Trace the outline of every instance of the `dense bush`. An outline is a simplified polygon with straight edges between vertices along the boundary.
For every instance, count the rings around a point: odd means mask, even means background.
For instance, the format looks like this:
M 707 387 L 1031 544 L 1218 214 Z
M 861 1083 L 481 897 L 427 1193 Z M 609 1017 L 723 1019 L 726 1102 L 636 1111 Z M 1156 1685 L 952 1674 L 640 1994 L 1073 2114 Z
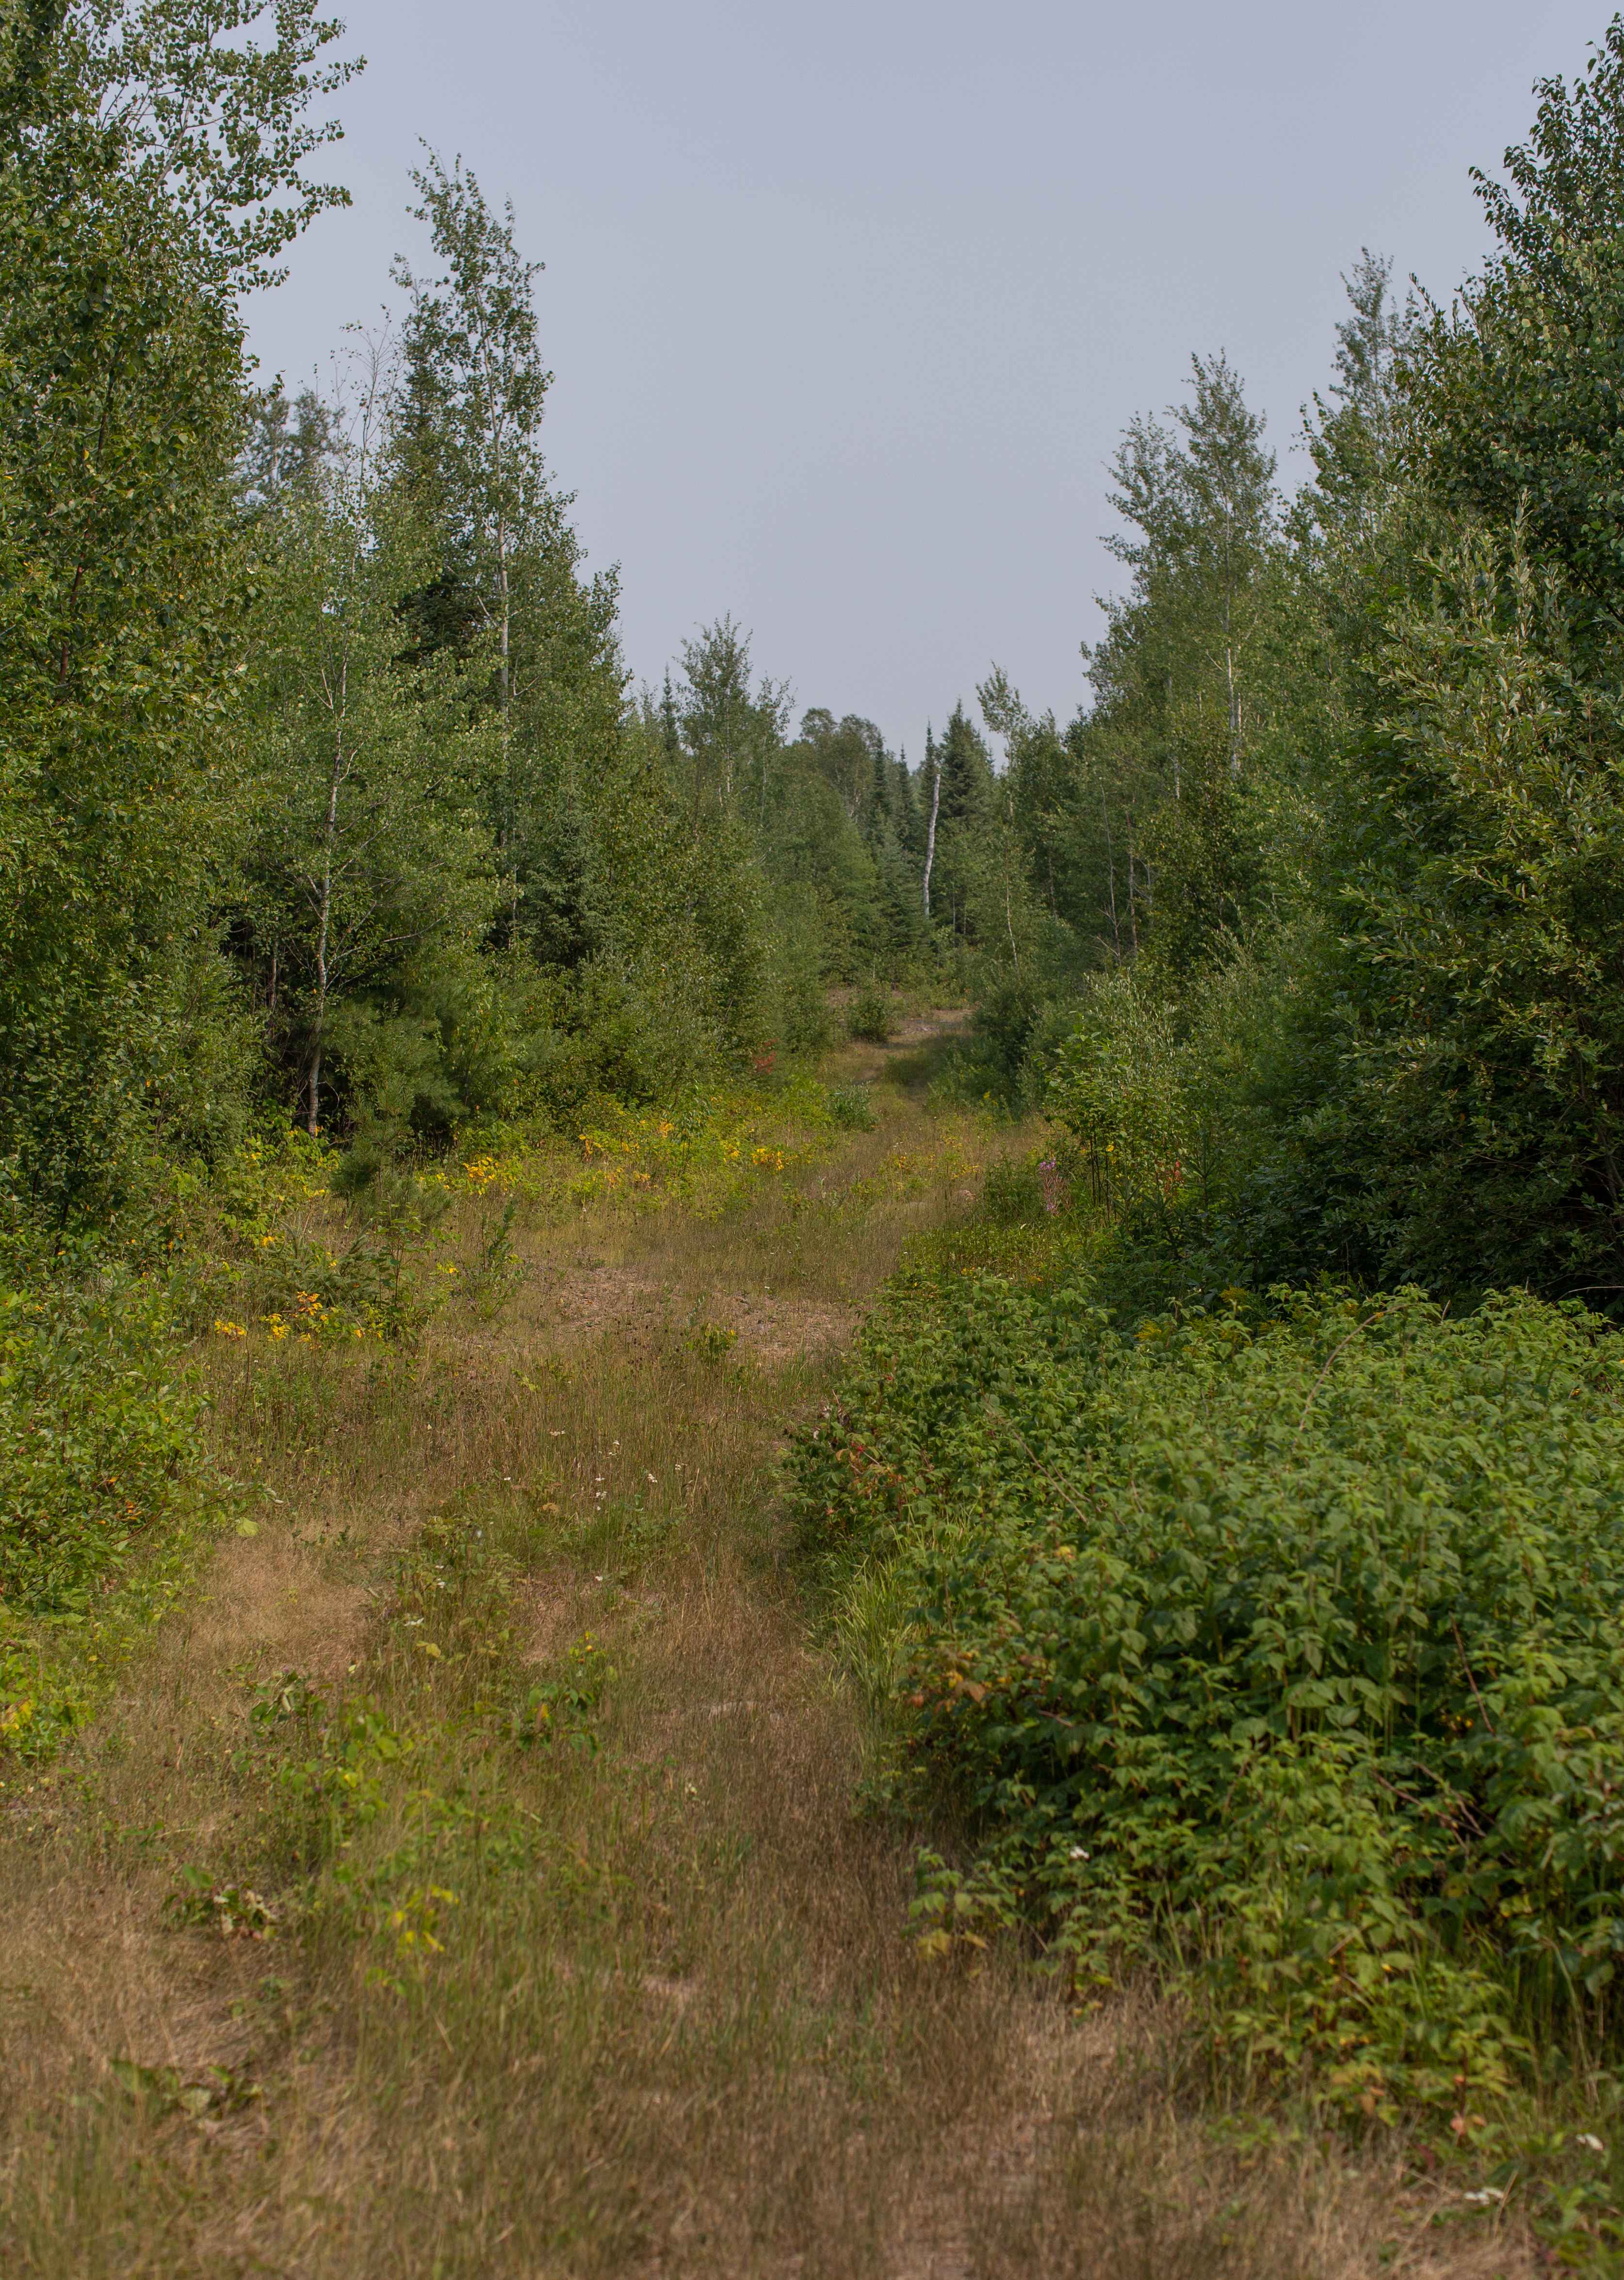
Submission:
M 850 1039 L 885 1044 L 897 1034 L 897 1011 L 889 993 L 873 982 L 857 993 L 846 1009 L 846 1024 Z
M 855 1082 L 828 1089 L 827 1105 L 830 1117 L 836 1128 L 856 1130 L 873 1130 L 877 1121 L 869 1089 Z
M 892 1629 L 891 1660 L 870 1653 L 897 1722 L 900 1779 L 955 1792 L 984 1839 L 969 1867 L 927 1875 L 920 1910 L 939 1943 L 989 1917 L 1034 1923 L 1086 1979 L 1138 1956 L 1197 1962 L 1217 2043 L 1273 2070 L 1318 2059 L 1331 2092 L 1372 2113 L 1504 2080 L 1529 2029 L 1563 2013 L 1605 2035 L 1624 1930 L 1624 1643 L 1616 1621 L 1624 1589 L 1624 1340 L 1581 1309 L 1502 1296 L 1459 1321 L 1412 1290 L 1378 1299 L 1275 1291 L 1266 1312 L 1195 1313 L 1116 1332 L 1078 1276 L 1025 1289 L 991 1276 L 915 1273 L 872 1324 L 833 1405 L 792 1459 L 802 1518 L 849 1635 Z
M 102 1589 L 194 1475 L 198 1462 L 197 1398 L 177 1381 L 175 1346 L 165 1294 L 152 1281 L 101 1279 L 85 1287 L 35 1282 L 0 1289 L 0 1630 L 8 1614 L 85 1614 Z

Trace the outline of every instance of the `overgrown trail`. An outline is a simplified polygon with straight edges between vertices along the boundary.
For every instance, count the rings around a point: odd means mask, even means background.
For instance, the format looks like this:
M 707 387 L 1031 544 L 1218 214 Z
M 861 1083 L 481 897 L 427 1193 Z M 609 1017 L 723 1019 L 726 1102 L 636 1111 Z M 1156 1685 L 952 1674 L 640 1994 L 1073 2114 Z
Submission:
M 522 1236 L 523 1280 L 496 1320 L 443 1317 L 417 1361 L 388 1371 L 263 1344 L 221 1366 L 219 1423 L 235 1468 L 274 1496 L 257 1534 L 228 1540 L 208 1584 L 86 1746 L 12 1811 L 4 1844 L 5 2167 L 0 2172 L 0 2268 L 38 2276 L 291 2276 L 823 2275 L 833 2280 L 1025 2280 L 1031 2275 L 1241 2276 L 1522 2271 L 1507 2244 L 1446 2264 L 1421 2252 L 1423 2207 L 1397 2216 L 1379 2178 L 1336 2169 L 1305 2151 L 1228 2153 L 1180 2098 L 1169 2025 L 1149 2008 L 1073 2016 L 1050 1982 L 1005 1956 L 968 1970 L 921 1958 L 906 1928 L 915 1833 L 856 1814 L 866 1729 L 788 1569 L 772 1463 L 785 1421 L 817 1400 L 833 1359 L 911 1232 L 964 1215 L 989 1142 L 883 1073 L 901 1053 L 853 1047 L 847 1075 L 873 1077 L 879 1126 L 721 1216 L 594 1214 Z

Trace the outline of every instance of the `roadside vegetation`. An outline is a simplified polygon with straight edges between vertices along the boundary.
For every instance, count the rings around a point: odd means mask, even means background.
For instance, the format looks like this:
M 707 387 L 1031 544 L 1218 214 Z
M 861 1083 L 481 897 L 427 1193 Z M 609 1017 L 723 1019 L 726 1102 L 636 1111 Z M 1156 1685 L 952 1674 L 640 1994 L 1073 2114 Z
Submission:
M 794 1460 L 797 1499 L 834 1629 L 882 1722 L 877 1793 L 902 1815 L 946 1806 L 956 1841 L 920 1853 L 914 1915 L 922 1946 L 948 1957 L 1025 1928 L 1081 2002 L 1140 1976 L 1177 1995 L 1218 2098 L 1335 2117 L 1356 2137 L 1406 2124 L 1486 2204 L 1509 2196 L 1609 2245 L 1617 2222 L 1612 2007 L 1620 1937 L 1613 1800 L 1620 1678 L 1615 1620 L 1624 1533 L 1623 1344 L 1594 1317 L 1516 1293 L 1455 1319 L 1419 1291 L 1243 1294 L 1114 1326 L 1084 1244 L 1057 1259 L 921 1263 L 895 1282 Z
M 1213 2107 L 1180 2004 L 1136 1975 L 1096 2005 L 1009 1937 L 942 1950 L 920 1931 L 914 1855 L 955 1845 L 953 1815 L 855 1807 L 883 1738 L 852 1653 L 833 1655 L 808 1602 L 801 1541 L 780 1494 L 776 1452 L 788 1429 L 818 1411 L 860 1315 L 908 1245 L 1004 1244 L 977 1203 L 990 1170 L 1019 1184 L 1029 1135 L 927 1098 L 958 1023 L 929 1014 L 889 1047 L 849 1047 L 826 1097 L 859 1089 L 871 1122 L 855 1129 L 789 1107 L 771 1130 L 797 1161 L 694 1198 L 604 1191 L 516 1207 L 501 1298 L 472 1290 L 496 1199 L 458 1194 L 420 1263 L 447 1293 L 406 1335 L 373 1340 L 298 1329 L 289 1306 L 190 1346 L 223 1532 L 188 1594 L 118 1672 L 76 1743 L 14 1752 L 6 1767 L 0 1884 L 7 1924 L 0 2233 L 8 2269 L 40 2274 L 755 2271 L 991 2276 L 1145 2268 L 1203 2276 L 1523 2271 L 1518 2221 L 1484 2242 L 1480 2212 L 1412 2161 L 1406 2132 L 1337 2153 L 1321 2131 Z M 312 1208 L 308 1167 L 277 1210 Z

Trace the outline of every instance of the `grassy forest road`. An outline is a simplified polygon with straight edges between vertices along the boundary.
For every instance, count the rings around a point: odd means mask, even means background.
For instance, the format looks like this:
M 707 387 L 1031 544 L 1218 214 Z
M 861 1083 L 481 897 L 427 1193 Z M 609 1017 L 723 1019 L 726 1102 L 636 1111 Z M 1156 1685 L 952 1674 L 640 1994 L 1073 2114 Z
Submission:
M 720 1215 L 601 1209 L 517 1234 L 522 1276 L 495 1318 L 436 1316 L 418 1357 L 389 1368 L 261 1346 L 218 1365 L 218 1419 L 230 1469 L 268 1486 L 258 1532 L 227 1539 L 204 1594 L 178 1617 L 100 1729 L 11 1811 L 0 1852 L 6 2141 L 0 2161 L 0 2266 L 50 2280 L 655 2275 L 800 2276 L 800 2280 L 1300 2279 L 1376 2271 L 1489 2276 L 1530 2269 L 1507 2242 L 1449 2253 L 1419 2207 L 1302 2143 L 1269 2152 L 1216 2134 L 1181 2092 L 1173 2022 L 1146 2002 L 1080 2016 L 1013 1956 L 964 1966 L 924 1958 L 908 1936 L 914 1833 L 857 1814 L 866 1715 L 814 1631 L 791 1570 L 772 1467 L 786 1421 L 816 1404 L 838 1352 L 909 1236 L 966 1214 L 989 1134 L 927 1101 L 923 1080 L 946 1016 L 889 1048 L 850 1046 L 832 1075 L 870 1082 L 878 1121 Z

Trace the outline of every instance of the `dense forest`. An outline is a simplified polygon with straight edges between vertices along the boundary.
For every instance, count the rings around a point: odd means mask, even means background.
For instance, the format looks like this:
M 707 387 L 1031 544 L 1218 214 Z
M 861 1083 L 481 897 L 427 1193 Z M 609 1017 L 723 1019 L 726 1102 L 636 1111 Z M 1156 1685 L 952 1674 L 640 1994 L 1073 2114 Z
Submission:
M 618 639 L 615 575 L 589 574 L 539 443 L 548 388 L 527 260 L 471 172 L 429 157 L 414 178 L 431 268 L 395 266 L 403 317 L 335 358 L 329 393 L 254 385 L 238 309 L 306 221 L 343 193 L 304 186 L 299 166 L 327 136 L 304 112 L 348 75 L 322 58 L 338 32 L 306 5 L 280 12 L 273 47 L 227 46 L 263 10 L 259 8 L 13 9 L 6 18 L 6 835 L 0 1155 L 20 1208 L 62 1225 L 101 1222 L 165 1159 L 215 1163 L 258 1124 L 294 1121 L 350 1146 L 360 1165 L 432 1150 L 493 1119 L 568 1120 L 591 1097 L 666 1098 L 696 1075 L 827 1041 L 826 985 L 920 974 L 989 933 L 1017 862 L 981 736 L 957 710 L 920 777 L 862 719 L 811 709 L 792 733 L 788 689 L 753 676 L 748 637 L 726 616 L 689 642 L 658 693 L 632 690 Z
M 1574 79 L 1542 81 L 1529 137 L 1474 181 L 1489 250 L 1446 302 L 1363 250 L 1300 434 L 1305 479 L 1291 489 L 1240 373 L 1207 347 L 1124 432 L 1112 465 L 1116 582 L 1075 719 L 1035 714 L 996 662 L 971 659 L 910 759 L 860 714 L 800 705 L 728 613 L 698 628 L 656 686 L 635 684 L 620 643 L 617 573 L 590 567 L 543 446 L 549 387 L 534 252 L 472 168 L 424 150 L 378 329 L 348 333 L 320 389 L 258 371 L 242 312 L 343 190 L 311 178 L 339 130 L 319 116 L 355 70 L 312 0 L 0 0 L 0 1753 L 58 1751 L 104 1698 L 61 1644 L 131 1576 L 170 1606 L 241 1483 L 209 1473 L 197 1352 L 330 1344 L 405 1352 L 427 1317 L 407 1289 L 450 1192 L 489 1215 L 463 1267 L 471 1321 L 500 1313 L 527 1159 L 639 1126 L 656 1170 L 736 1097 L 798 1103 L 823 1135 L 874 1130 L 875 1084 L 823 1087 L 823 1055 L 923 1005 L 965 1013 L 929 1066 L 930 1109 L 980 1134 L 974 1190 L 943 1175 L 943 1228 L 908 1257 L 787 1465 L 801 1581 L 874 1716 L 880 1806 L 922 1828 L 915 1929 L 927 1957 L 1034 1936 L 1076 1991 L 1160 1970 L 1249 2098 L 1305 2079 L 1352 2130 L 1425 2111 L 1466 2157 L 1496 2099 L 1615 2098 L 1624 1575 L 1624 17 Z M 741 1121 L 712 1152 L 783 1175 L 784 1148 Z M 722 1362 L 737 1332 L 693 1313 L 678 1359 Z M 596 1714 L 596 1693 L 560 1678 L 534 1717 Z M 296 1190 L 320 1240 L 276 1215 Z

